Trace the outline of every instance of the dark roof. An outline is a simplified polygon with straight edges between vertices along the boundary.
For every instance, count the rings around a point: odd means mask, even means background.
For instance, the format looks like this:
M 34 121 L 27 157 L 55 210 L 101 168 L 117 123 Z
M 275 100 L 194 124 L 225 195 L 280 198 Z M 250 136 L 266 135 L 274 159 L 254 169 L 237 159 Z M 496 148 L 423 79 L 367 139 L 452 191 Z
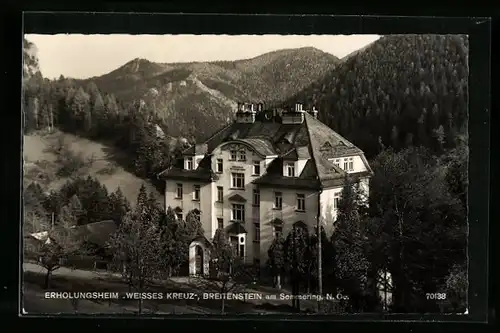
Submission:
M 104 221 L 96 222 L 80 226 L 77 227 L 79 233 L 84 237 L 86 242 L 101 246 L 105 245 L 111 235 L 117 230 L 117 226 L 115 222 L 111 220 Z
M 274 218 L 270 223 L 270 224 L 281 225 L 283 224 L 283 221 L 282 220 L 278 218 Z
M 256 152 L 263 156 L 276 155 L 277 153 L 271 142 L 267 139 L 261 138 L 251 138 L 247 139 L 243 139 L 235 140 L 236 142 L 240 141 L 246 143 L 252 147 Z
M 234 222 L 232 223 L 226 227 L 226 233 L 231 234 L 238 235 L 236 234 L 241 234 L 245 233 L 246 234 L 247 232 L 243 225 L 241 223 L 237 222 Z
M 173 166 L 172 167 L 161 172 L 158 176 L 161 179 L 186 180 L 194 180 L 202 182 L 211 182 L 214 180 L 218 179 L 218 175 L 211 170 L 211 161 L 210 156 L 206 155 L 200 162 L 196 170 L 185 170 L 182 164 L 182 160 L 178 161 L 178 164 Z
M 283 158 L 277 158 L 271 162 L 264 175 L 254 180 L 253 183 L 265 187 L 284 187 L 302 189 L 318 189 L 320 185 L 312 160 L 307 161 L 299 177 L 286 177 L 282 175 L 283 165 Z
M 193 242 L 199 242 L 203 244 L 207 247 L 209 248 L 212 247 L 212 243 L 204 236 L 198 236 L 191 241 Z
M 271 116 L 271 119 L 266 119 L 266 115 L 273 115 L 273 110 L 268 110 L 257 113 L 255 122 L 250 124 L 234 122 L 222 128 L 204 142 L 207 144 L 209 153 L 222 143 L 228 141 L 240 140 L 258 144 L 259 148 L 253 147 L 257 150 L 273 152 L 271 154 L 281 154 L 288 150 L 283 151 L 284 145 L 288 145 L 290 149 L 296 146 L 308 146 L 307 132 L 305 128 L 304 123 L 300 124 L 281 124 L 281 120 L 279 116 Z
M 183 155 L 202 155 L 206 154 L 208 150 L 208 146 L 204 143 L 200 143 L 202 144 L 196 144 L 192 146 L 184 151 L 183 150 Z
M 296 124 L 282 124 L 279 112 L 272 110 L 258 112 L 254 123 L 242 123 L 234 122 L 225 126 L 211 136 L 201 145 L 194 146 L 187 150 L 185 154 L 193 154 L 198 149 L 207 153 L 196 171 L 183 170 L 182 164 L 160 173 L 160 177 L 172 179 L 190 179 L 209 182 L 215 179 L 216 175 L 211 170 L 210 155 L 214 149 L 224 142 L 241 142 L 249 145 L 259 154 L 263 156 L 278 155 L 279 157 L 270 164 L 264 175 L 252 182 L 264 186 L 280 186 L 298 188 L 318 189 L 335 185 L 337 179 L 344 180 L 345 172 L 333 164 L 329 159 L 351 155 L 360 155 L 371 175 L 371 170 L 362 151 L 346 139 L 308 113 L 304 113 L 304 122 Z M 298 177 L 282 177 L 283 159 L 287 160 L 308 159 L 303 171 Z
M 294 223 L 293 226 L 294 227 L 298 227 L 307 229 L 307 225 L 302 221 L 298 221 Z
M 228 200 L 238 202 L 246 202 L 247 200 L 245 198 L 238 194 L 236 194 L 232 195 L 232 196 L 228 198 Z
M 335 178 L 331 179 L 328 179 L 324 180 L 323 185 L 325 187 L 333 187 L 340 186 L 344 184 L 344 179 L 342 178 Z M 369 171 L 363 171 L 365 172 L 351 173 L 348 175 L 354 178 L 360 177 L 359 178 L 371 176 L 373 172 Z

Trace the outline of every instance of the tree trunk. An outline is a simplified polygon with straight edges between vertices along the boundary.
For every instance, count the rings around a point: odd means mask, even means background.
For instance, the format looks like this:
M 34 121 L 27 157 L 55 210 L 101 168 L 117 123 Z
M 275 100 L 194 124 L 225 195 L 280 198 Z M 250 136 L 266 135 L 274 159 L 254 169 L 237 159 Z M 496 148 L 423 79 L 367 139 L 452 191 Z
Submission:
M 141 297 L 139 297 L 138 304 L 138 313 L 139 315 L 142 314 L 142 305 L 143 305 L 142 303 L 143 301 Z
M 45 278 L 44 288 L 47 289 L 50 287 L 50 283 L 52 271 L 51 269 L 47 269 L 47 272 Z
M 276 279 L 276 287 L 277 289 L 281 289 L 281 274 L 277 274 Z

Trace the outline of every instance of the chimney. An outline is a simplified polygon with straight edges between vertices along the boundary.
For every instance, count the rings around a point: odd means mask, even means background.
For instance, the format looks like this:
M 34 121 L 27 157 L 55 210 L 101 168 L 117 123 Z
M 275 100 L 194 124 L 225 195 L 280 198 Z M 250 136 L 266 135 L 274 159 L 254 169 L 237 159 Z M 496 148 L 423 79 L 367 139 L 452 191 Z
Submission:
M 313 117 L 317 118 L 318 112 L 318 111 L 315 107 L 314 105 L 312 108 L 311 114 L 312 112 Z

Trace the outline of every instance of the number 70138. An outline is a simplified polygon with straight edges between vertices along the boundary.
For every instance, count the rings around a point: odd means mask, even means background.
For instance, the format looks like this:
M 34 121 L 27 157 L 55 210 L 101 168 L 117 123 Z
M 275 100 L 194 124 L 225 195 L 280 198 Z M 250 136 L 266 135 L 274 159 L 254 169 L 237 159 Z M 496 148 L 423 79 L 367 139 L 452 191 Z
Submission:
M 426 293 L 426 298 L 429 300 L 445 300 L 446 298 L 446 293 Z

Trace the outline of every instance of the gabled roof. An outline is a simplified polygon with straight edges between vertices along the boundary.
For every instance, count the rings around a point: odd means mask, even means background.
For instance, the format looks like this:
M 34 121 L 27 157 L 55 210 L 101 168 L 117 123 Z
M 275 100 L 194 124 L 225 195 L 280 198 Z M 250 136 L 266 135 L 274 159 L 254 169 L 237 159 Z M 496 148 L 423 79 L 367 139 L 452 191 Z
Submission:
M 205 151 L 206 155 L 197 170 L 183 170 L 183 165 L 178 165 L 161 173 L 160 177 L 171 179 L 192 179 L 209 182 L 217 178 L 216 174 L 212 172 L 210 156 L 214 149 L 226 142 L 240 142 L 249 145 L 261 156 L 280 156 L 268 166 L 265 174 L 254 181 L 255 184 L 275 186 L 316 189 L 323 187 L 329 187 L 337 179 L 344 180 L 345 172 L 333 164 L 329 159 L 351 155 L 360 155 L 370 175 L 371 170 L 362 151 L 346 139 L 308 113 L 304 111 L 304 122 L 294 124 L 282 124 L 278 111 L 266 110 L 256 114 L 255 123 L 242 123 L 234 122 L 223 127 L 202 143 L 188 149 L 185 154 L 192 154 L 196 151 Z M 282 177 L 283 160 L 297 160 L 304 159 L 308 160 L 301 174 L 297 177 Z
M 193 242 L 199 242 L 206 246 L 207 248 L 211 248 L 213 246 L 211 242 L 204 236 L 198 236 L 191 241 Z
M 232 195 L 232 196 L 227 199 L 231 201 L 239 202 L 243 203 L 247 201 L 245 198 L 238 194 L 236 194 Z

